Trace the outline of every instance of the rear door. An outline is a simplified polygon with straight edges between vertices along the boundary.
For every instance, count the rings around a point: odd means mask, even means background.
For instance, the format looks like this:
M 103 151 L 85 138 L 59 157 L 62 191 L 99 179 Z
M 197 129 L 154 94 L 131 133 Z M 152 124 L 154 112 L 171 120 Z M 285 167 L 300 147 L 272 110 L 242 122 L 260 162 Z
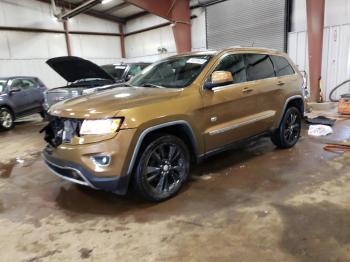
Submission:
M 257 106 L 258 100 L 257 93 L 255 89 L 255 83 L 247 81 L 246 67 L 244 54 L 227 54 L 220 58 L 214 68 L 210 73 L 208 77 L 215 71 L 228 71 L 232 73 L 233 78 L 233 82 L 229 84 L 213 88 L 212 90 L 203 90 L 203 115 L 206 128 L 204 135 L 206 146 L 206 152 L 211 151 L 219 148 L 241 139 L 254 135 L 256 131 L 253 124 L 255 120 L 259 115 L 259 110 Z
M 254 130 L 256 134 L 264 132 L 269 130 L 273 125 L 274 121 L 276 117 L 278 108 L 280 108 L 280 99 L 279 88 L 273 64 L 271 59 L 268 54 L 258 53 L 249 53 L 245 54 L 245 58 L 247 74 L 247 80 L 254 86 L 254 90 L 256 97 L 256 110 L 259 112 L 251 126 Z

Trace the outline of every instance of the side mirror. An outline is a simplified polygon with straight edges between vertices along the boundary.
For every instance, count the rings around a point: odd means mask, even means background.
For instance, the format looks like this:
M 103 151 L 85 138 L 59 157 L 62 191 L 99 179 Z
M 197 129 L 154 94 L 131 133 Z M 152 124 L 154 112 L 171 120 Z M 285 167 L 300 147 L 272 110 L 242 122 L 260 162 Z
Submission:
M 215 87 L 228 84 L 232 84 L 233 82 L 233 77 L 231 72 L 227 71 L 216 71 L 212 73 L 211 77 L 211 81 L 206 81 L 205 85 L 204 86 L 205 88 L 210 90 Z
M 10 94 L 14 93 L 22 91 L 20 90 L 22 89 L 16 86 L 15 87 L 11 87 L 9 92 Z

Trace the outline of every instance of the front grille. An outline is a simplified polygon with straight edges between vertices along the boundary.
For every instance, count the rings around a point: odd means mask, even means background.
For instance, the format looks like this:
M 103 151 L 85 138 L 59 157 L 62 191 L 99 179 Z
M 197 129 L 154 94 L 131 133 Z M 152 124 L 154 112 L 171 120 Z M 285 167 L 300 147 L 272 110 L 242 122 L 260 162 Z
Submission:
M 47 141 L 51 146 L 56 147 L 57 147 L 63 143 L 70 143 L 74 136 L 80 136 L 80 131 L 81 125 L 83 120 L 77 119 L 73 119 L 54 117 L 50 116 L 49 124 L 44 128 L 40 131 L 45 133 L 45 141 Z
M 49 107 L 61 101 L 66 100 L 73 97 L 71 93 L 69 92 L 58 92 L 50 91 L 45 93 L 45 104 Z

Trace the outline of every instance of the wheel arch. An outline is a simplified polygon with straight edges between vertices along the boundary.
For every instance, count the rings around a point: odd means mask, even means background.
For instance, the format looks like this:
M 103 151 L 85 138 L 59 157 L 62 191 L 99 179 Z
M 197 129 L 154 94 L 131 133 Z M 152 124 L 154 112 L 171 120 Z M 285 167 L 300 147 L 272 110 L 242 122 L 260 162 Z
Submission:
M 0 104 L 0 109 L 3 108 L 4 108 L 8 109 L 11 113 L 13 117 L 14 121 L 16 119 L 16 115 L 14 111 L 11 106 L 10 106 L 7 104 Z
M 304 101 L 302 96 L 300 95 L 296 95 L 288 98 L 285 103 L 282 111 L 278 121 L 278 125 L 276 126 L 280 126 L 281 122 L 286 111 L 289 107 L 293 106 L 299 109 L 302 116 L 303 118 L 304 114 Z
M 131 159 L 127 171 L 127 176 L 131 176 L 138 156 L 141 148 L 144 142 L 150 137 L 158 133 L 164 133 L 171 134 L 178 137 L 184 141 L 187 145 L 189 147 L 190 153 L 192 160 L 197 161 L 198 151 L 196 137 L 194 132 L 191 126 L 187 121 L 183 120 L 174 121 L 160 124 L 158 125 L 152 126 L 146 129 L 140 134 L 138 138 L 132 154 Z

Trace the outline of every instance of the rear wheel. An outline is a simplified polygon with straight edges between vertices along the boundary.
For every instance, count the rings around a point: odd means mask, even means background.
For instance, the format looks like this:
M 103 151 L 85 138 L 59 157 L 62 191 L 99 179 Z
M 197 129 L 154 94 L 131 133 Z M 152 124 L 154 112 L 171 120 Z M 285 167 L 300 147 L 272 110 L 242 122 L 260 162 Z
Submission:
M 301 114 L 299 110 L 295 107 L 289 107 L 286 111 L 284 115 L 281 123 L 279 127 L 271 137 L 272 142 L 278 147 L 281 148 L 289 148 L 294 146 L 297 142 L 300 136 L 301 128 Z
M 12 113 L 8 108 L 3 107 L 1 108 L 0 109 L 0 129 L 3 130 L 9 130 L 13 128 L 14 124 L 14 117 Z
M 134 175 L 134 187 L 137 193 L 147 200 L 154 201 L 162 201 L 175 196 L 189 176 L 190 158 L 188 149 L 184 142 L 180 139 L 171 135 L 164 135 L 150 142 L 141 154 L 137 165 L 136 172 Z

